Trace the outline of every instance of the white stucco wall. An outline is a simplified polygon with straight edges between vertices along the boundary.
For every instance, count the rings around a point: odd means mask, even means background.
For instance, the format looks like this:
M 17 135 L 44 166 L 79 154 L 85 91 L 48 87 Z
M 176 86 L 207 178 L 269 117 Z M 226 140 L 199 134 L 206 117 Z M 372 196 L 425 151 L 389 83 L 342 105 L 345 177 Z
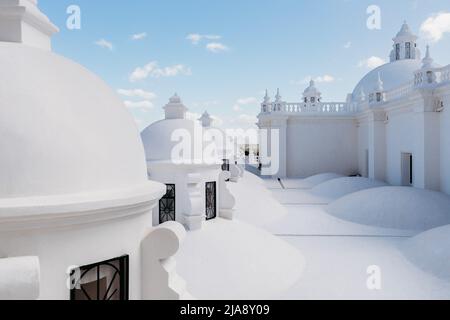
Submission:
M 402 182 L 401 153 L 413 153 L 413 165 L 414 175 L 418 168 L 417 161 L 419 156 L 417 148 L 417 143 L 418 135 L 415 128 L 416 118 L 415 120 L 416 114 L 413 112 L 403 112 L 398 114 L 392 113 L 388 113 L 389 121 L 386 125 L 386 179 L 389 184 L 399 186 L 403 183 Z
M 317 119 L 309 118 L 298 118 L 288 120 L 287 133 L 287 175 L 290 177 L 299 177 L 303 178 L 326 172 L 333 172 L 345 175 L 349 175 L 358 173 L 358 158 L 357 153 L 358 143 L 357 126 L 355 120 L 351 119 L 331 119 L 323 118 Z
M 443 99 L 445 109 L 440 115 L 440 146 L 441 150 L 440 155 L 441 159 L 440 163 L 441 171 L 441 191 L 450 195 L 450 95 L 446 95 Z
M 217 216 L 219 216 L 219 175 L 221 171 L 218 166 L 200 166 L 196 167 L 192 166 L 179 166 L 172 164 L 152 164 L 148 162 L 149 177 L 151 180 L 160 182 L 164 184 L 175 184 L 176 221 L 182 224 L 185 224 L 184 215 L 188 209 L 187 205 L 189 200 L 188 181 L 188 174 L 199 174 L 200 178 L 199 186 L 199 190 L 201 194 L 201 209 L 204 210 L 200 213 L 206 214 L 206 193 L 205 186 L 207 182 L 216 182 L 216 207 Z M 153 211 L 153 226 L 159 226 L 159 202 Z
M 358 162 L 359 174 L 365 177 L 368 177 L 369 171 L 367 153 L 369 149 L 369 129 L 367 119 L 363 119 L 360 123 L 358 129 Z
M 140 244 L 146 232 L 151 226 L 152 217 L 150 209 L 146 214 L 136 215 L 127 218 L 82 226 L 67 227 L 59 229 L 44 229 L 31 231 L 11 232 L 0 232 L 0 255 L 13 257 L 22 256 L 39 256 L 41 272 L 40 291 L 40 299 L 47 300 L 68 300 L 70 296 L 70 291 L 67 286 L 67 269 L 71 266 L 83 266 L 119 257 L 123 255 L 129 255 L 129 277 L 130 284 L 129 291 L 130 299 L 140 299 L 141 295 Z

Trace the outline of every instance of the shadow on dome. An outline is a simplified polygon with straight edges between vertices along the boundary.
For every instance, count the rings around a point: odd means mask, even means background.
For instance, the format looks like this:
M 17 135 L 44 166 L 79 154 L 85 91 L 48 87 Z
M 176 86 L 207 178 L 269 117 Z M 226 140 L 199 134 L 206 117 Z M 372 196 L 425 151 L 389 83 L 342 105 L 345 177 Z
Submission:
M 450 197 L 441 193 L 420 189 L 404 187 L 380 187 L 355 193 L 344 197 L 330 204 L 326 210 L 330 214 L 338 218 L 356 223 L 378 227 L 408 230 L 420 232 L 448 224 L 450 224 Z

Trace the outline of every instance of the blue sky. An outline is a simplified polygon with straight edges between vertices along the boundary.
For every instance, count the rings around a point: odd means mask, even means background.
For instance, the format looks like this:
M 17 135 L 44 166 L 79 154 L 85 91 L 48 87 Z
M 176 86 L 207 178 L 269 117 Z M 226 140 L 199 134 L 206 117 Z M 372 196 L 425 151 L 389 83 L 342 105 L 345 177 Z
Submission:
M 99 75 L 115 90 L 119 90 L 141 128 L 163 117 L 162 107 L 175 91 L 179 94 L 192 113 L 201 113 L 205 110 L 219 119 L 224 127 L 248 126 L 259 112 L 259 104 L 267 87 L 273 96 L 278 86 L 284 99 L 291 102 L 300 100 L 307 78 L 319 78 L 318 86 L 325 101 L 343 101 L 364 74 L 371 69 L 363 62 L 372 56 L 387 60 L 392 44 L 392 38 L 399 30 L 403 21 L 407 20 L 414 32 L 422 37 L 418 43 L 423 52 L 427 42 L 431 44 L 433 57 L 441 64 L 450 64 L 450 21 L 450 4 L 448 0 L 399 0 L 391 1 L 331 0 L 312 1 L 288 0 L 115 0 L 39 0 L 40 7 L 62 31 L 53 38 L 54 51 L 78 62 Z M 68 5 L 78 5 L 81 10 L 81 30 L 68 30 L 66 26 Z M 381 30 L 369 30 L 366 26 L 368 6 L 374 4 L 381 8 Z M 421 27 L 431 16 L 431 30 L 436 32 L 433 37 L 428 33 L 420 32 Z M 195 44 L 195 37 L 187 38 L 191 34 L 202 35 Z M 138 40 L 133 40 L 132 35 L 140 35 Z

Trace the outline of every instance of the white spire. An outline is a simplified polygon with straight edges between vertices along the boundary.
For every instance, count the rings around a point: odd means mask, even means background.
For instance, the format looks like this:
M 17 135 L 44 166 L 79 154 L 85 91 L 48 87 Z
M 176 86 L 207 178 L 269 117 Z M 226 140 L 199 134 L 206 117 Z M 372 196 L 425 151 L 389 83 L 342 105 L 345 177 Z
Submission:
M 169 99 L 169 103 L 162 108 L 165 110 L 165 118 L 166 120 L 171 119 L 185 119 L 186 117 L 187 108 L 182 102 L 180 97 L 176 93 Z
M 270 103 L 270 99 L 267 88 L 265 92 L 264 103 L 268 104 L 266 103 Z
M 433 66 L 434 60 L 431 56 L 430 51 L 430 47 L 431 46 L 427 45 L 426 54 L 425 58 L 422 61 L 422 68 L 432 68 Z
M 277 93 L 275 97 L 276 101 L 277 102 L 281 102 L 282 98 L 281 93 L 280 95 L 280 90 L 278 87 L 277 92 Z
M 396 36 L 397 38 L 402 37 L 409 36 L 407 37 L 414 36 L 406 20 L 405 20 L 400 30 L 397 34 Z
M 384 88 L 384 84 L 381 78 L 381 75 L 379 71 L 378 74 L 377 84 L 375 88 L 375 91 L 378 92 L 383 92 Z
M 0 0 L 0 15 L 1 19 L 0 36 L 0 42 L 10 42 L 19 43 L 47 50 L 51 50 L 51 36 L 60 30 L 40 11 L 37 5 L 37 0 Z
M 212 118 L 206 110 L 198 120 L 201 122 L 202 127 L 207 128 L 211 127 L 213 119 Z
M 360 91 L 357 98 L 359 102 L 365 101 L 366 96 L 364 90 L 363 86 L 362 88 L 361 86 Z

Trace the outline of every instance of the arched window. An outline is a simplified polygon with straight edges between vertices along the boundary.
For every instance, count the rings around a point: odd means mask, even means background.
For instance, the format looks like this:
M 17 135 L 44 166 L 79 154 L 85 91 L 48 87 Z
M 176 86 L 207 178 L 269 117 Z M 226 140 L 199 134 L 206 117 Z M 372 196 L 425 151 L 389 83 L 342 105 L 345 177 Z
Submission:
M 315 103 L 315 97 L 311 97 L 311 103 Z

